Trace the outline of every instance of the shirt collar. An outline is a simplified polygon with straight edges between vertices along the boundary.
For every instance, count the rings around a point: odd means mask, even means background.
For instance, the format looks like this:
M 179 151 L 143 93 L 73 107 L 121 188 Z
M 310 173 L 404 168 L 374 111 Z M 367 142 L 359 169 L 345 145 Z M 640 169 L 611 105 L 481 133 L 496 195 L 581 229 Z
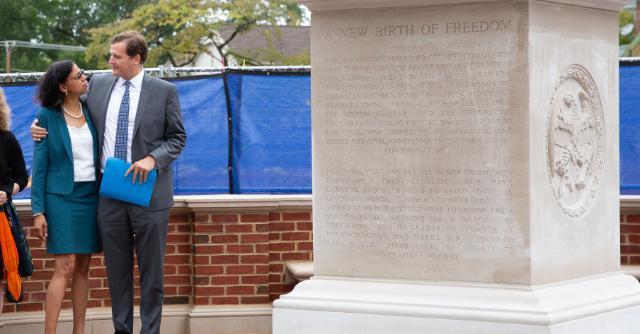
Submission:
M 141 87 L 145 72 L 143 67 L 142 70 L 135 76 L 131 79 L 129 80 L 131 83 L 131 87 L 136 89 L 140 89 Z M 118 79 L 118 85 L 123 86 L 126 80 L 120 77 Z

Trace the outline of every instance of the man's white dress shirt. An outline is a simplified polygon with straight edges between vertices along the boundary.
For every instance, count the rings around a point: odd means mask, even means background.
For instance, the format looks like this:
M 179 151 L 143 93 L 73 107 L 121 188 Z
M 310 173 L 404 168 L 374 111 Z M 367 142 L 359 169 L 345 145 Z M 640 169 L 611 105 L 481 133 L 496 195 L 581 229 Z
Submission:
M 105 164 L 108 157 L 114 157 L 116 131 L 117 127 L 119 110 L 125 90 L 124 82 L 127 81 L 122 78 L 118 78 L 110 96 L 106 118 L 105 125 L 103 148 L 101 153 L 101 171 L 104 171 Z M 131 84 L 129 87 L 129 96 L 130 100 L 129 105 L 127 146 L 127 161 L 131 163 L 131 147 L 134 125 L 138 107 L 144 74 L 144 68 L 137 75 L 130 80 Z

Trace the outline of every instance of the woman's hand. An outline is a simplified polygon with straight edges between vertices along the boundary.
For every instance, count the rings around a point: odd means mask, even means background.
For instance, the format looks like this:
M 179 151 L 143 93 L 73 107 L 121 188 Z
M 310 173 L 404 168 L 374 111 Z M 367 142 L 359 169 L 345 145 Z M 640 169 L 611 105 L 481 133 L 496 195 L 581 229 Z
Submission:
M 13 189 L 12 196 L 16 195 L 20 190 L 20 188 L 18 184 L 16 183 L 13 184 Z
M 0 190 L 0 205 L 1 205 L 5 204 L 8 200 L 8 196 L 6 192 Z
M 47 236 L 47 224 L 45 216 L 41 214 L 41 215 L 36 216 L 34 219 L 34 226 L 36 230 L 36 235 L 39 239 L 43 241 L 46 240 Z

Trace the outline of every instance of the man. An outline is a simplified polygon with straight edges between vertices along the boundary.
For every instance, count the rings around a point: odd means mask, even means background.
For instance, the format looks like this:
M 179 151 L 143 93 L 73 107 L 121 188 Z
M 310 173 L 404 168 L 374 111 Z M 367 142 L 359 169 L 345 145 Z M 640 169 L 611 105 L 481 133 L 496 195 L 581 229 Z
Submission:
M 102 240 L 109 284 L 115 333 L 133 333 L 133 251 L 135 246 L 140 274 L 141 296 L 140 312 L 142 325 L 141 333 L 159 333 L 163 298 L 163 266 L 169 215 L 169 209 L 173 203 L 172 163 L 182 151 L 186 142 L 186 136 L 179 105 L 176 87 L 172 84 L 145 74 L 143 67 L 147 54 L 147 43 L 139 33 L 128 31 L 116 35 L 111 42 L 109 63 L 112 68 L 112 74 L 96 75 L 91 79 L 86 101 L 98 132 L 101 168 L 103 172 L 107 157 L 118 157 L 133 164 L 127 173 L 132 173 L 134 182 L 146 181 L 148 173 L 155 168 L 158 172 L 149 207 L 147 208 L 100 196 L 98 208 L 98 226 Z M 34 138 L 38 137 L 38 128 L 33 126 Z

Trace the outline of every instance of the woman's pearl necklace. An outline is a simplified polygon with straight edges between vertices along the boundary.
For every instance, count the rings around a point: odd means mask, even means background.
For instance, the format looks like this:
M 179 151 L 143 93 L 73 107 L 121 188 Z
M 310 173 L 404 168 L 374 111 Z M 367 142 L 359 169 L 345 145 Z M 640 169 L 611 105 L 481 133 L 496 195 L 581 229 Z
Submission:
M 83 114 L 82 111 L 82 107 L 80 103 L 79 102 L 80 108 L 80 114 L 78 115 L 74 115 L 69 112 L 63 105 L 62 108 L 64 112 L 64 113 L 73 118 L 78 119 L 82 118 Z

